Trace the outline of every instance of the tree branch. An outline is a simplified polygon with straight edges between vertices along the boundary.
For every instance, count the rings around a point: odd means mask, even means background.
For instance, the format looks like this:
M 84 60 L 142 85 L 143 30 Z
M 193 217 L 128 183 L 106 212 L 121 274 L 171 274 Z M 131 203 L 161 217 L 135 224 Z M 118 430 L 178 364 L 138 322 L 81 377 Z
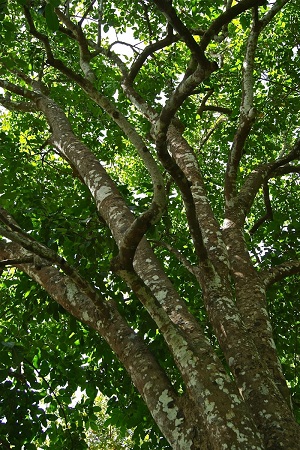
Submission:
M 126 260 L 131 264 L 138 244 L 151 224 L 156 223 L 162 215 L 166 206 L 166 199 L 163 179 L 160 171 L 154 159 L 136 130 L 108 99 L 97 91 L 94 87 L 89 76 L 83 77 L 78 75 L 58 60 L 53 57 L 50 47 L 48 37 L 37 32 L 29 12 L 27 10 L 27 19 L 30 25 L 30 31 L 38 38 L 42 40 L 46 45 L 47 54 L 51 58 L 48 62 L 78 84 L 89 96 L 95 102 L 106 111 L 106 112 L 117 124 L 125 133 L 136 149 L 151 177 L 154 193 L 153 200 L 150 208 L 132 223 L 130 228 L 127 232 L 124 242 L 119 246 L 120 252 L 120 258 L 124 264 Z M 77 38 L 81 51 L 81 56 L 88 57 L 92 57 L 88 51 L 88 45 L 86 40 L 80 27 L 72 23 L 59 9 L 57 13 L 61 19 Z M 89 66 L 86 66 L 87 71 Z
M 293 165 L 287 164 L 283 166 L 278 168 L 272 173 L 271 177 L 283 176 L 289 174 L 295 173 L 300 174 L 300 165 Z
M 269 163 L 262 164 L 256 167 L 249 175 L 246 179 L 237 197 L 237 200 L 240 205 L 241 220 L 243 221 L 244 218 L 248 213 L 252 205 L 256 195 L 261 186 L 263 185 L 264 181 L 270 178 L 278 176 L 277 171 L 279 171 L 279 176 L 282 167 L 283 171 L 286 168 L 291 161 L 300 159 L 300 137 L 295 140 L 293 147 L 290 152 L 285 156 L 283 156 Z
M 15 94 L 32 101 L 34 103 L 38 97 L 38 95 L 34 92 L 28 89 L 19 86 L 13 83 L 0 79 L 0 87 L 10 92 Z
M 2 95 L 0 95 L 0 104 L 2 104 L 4 108 L 5 108 L 11 111 L 28 112 L 36 112 L 36 107 L 33 103 L 27 102 L 21 102 L 13 101 L 6 97 Z M 1 79 L 0 82 L 1 84 Z
M 269 10 L 259 21 L 260 23 L 263 28 L 270 23 L 270 22 L 274 17 L 290 0 L 277 0 Z
M 34 262 L 34 258 L 32 257 L 25 257 L 27 258 L 22 258 L 8 259 L 0 260 L 0 268 L 4 268 L 8 266 L 16 266 L 22 264 L 32 263 Z
M 280 264 L 267 270 L 260 271 L 260 276 L 263 280 L 265 285 L 267 288 L 271 285 L 286 278 L 291 276 L 300 274 L 300 261 L 297 260 L 293 261 L 288 261 Z
M 128 78 L 128 82 L 132 83 L 136 77 L 139 71 L 149 56 L 153 55 L 153 53 L 181 39 L 180 35 L 173 35 L 173 29 L 171 28 L 165 38 L 159 41 L 152 43 L 145 48 L 132 65 L 129 71 Z
M 97 41 L 97 46 L 99 47 L 101 46 L 102 34 L 102 27 L 103 9 L 103 0 L 99 0 L 98 3 L 98 24 Z
M 97 296 L 97 308 L 85 292 L 65 274 L 53 267 L 46 267 L 39 270 L 25 264 L 20 268 L 48 292 L 50 296 L 66 310 L 75 317 L 97 331 L 107 342 L 131 376 L 133 382 L 145 401 L 154 418 L 160 425 L 163 432 L 171 444 L 176 445 L 176 440 L 172 430 L 180 428 L 183 439 L 191 439 L 184 420 L 178 422 L 179 417 L 184 416 L 185 412 L 182 408 L 179 400 L 164 372 L 144 342 L 128 325 L 118 311 L 117 307 L 113 301 L 102 298 L 98 291 Z M 12 243 L 3 245 L 0 241 L 0 258 L 18 258 L 31 257 L 31 253 Z M 172 407 L 161 407 L 162 397 L 170 398 Z
M 204 138 L 201 141 L 198 150 L 200 152 L 202 148 L 206 143 L 214 132 L 221 124 L 222 123 L 228 119 L 222 115 L 220 115 L 214 124 L 209 130 Z
M 225 178 L 225 196 L 227 207 L 230 207 L 232 200 L 236 195 L 236 185 L 238 169 L 243 153 L 246 140 L 251 130 L 256 117 L 256 111 L 253 105 L 253 90 L 254 80 L 253 75 L 255 54 L 259 36 L 261 32 L 275 15 L 284 5 L 289 0 L 278 1 L 261 20 L 259 20 L 257 7 L 265 2 L 260 1 L 246 0 L 242 0 L 237 4 L 228 10 L 223 14 L 230 16 L 233 10 L 247 6 L 246 10 L 251 6 L 255 7 L 253 11 L 253 18 L 252 27 L 247 42 L 246 52 L 243 64 L 242 91 L 242 96 L 240 108 L 239 124 L 234 139 L 228 160 Z M 221 15 L 217 20 L 220 20 Z
M 201 234 L 201 242 L 199 250 L 200 256 L 200 261 L 205 262 L 209 256 L 214 263 L 221 266 L 226 270 L 227 253 L 224 245 L 219 238 L 220 232 L 219 224 L 215 217 L 207 197 L 204 183 L 197 159 L 193 150 L 186 140 L 182 136 L 172 124 L 169 129 L 167 137 L 169 147 L 174 159 L 183 173 L 190 191 L 195 213 L 195 219 Z
M 265 4 L 265 0 L 241 0 L 233 6 L 229 7 L 227 6 L 225 12 L 218 16 L 208 29 L 204 34 L 199 44 L 203 51 L 205 50 L 212 39 L 221 31 L 224 26 L 229 24 L 233 19 L 242 13 L 254 7 L 260 6 Z
M 204 105 L 202 110 L 201 113 L 202 114 L 199 114 L 199 110 L 196 112 L 201 116 L 204 111 L 208 111 L 217 112 L 221 114 L 231 115 L 232 114 L 232 110 L 230 108 L 214 105 Z
M 157 247 L 162 247 L 166 249 L 172 254 L 173 254 L 180 263 L 193 275 L 195 275 L 195 271 L 197 271 L 197 268 L 191 264 L 185 256 L 176 248 L 167 243 L 167 242 L 159 240 L 151 240 L 152 243 Z
M 209 61 L 206 57 L 202 48 L 198 45 L 193 36 L 189 30 L 178 17 L 174 8 L 171 3 L 171 2 L 163 0 L 153 0 L 157 7 L 163 14 L 172 27 L 176 30 L 192 53 L 193 57 L 198 63 L 200 65 L 204 67 L 211 65 Z
M 239 125 L 234 137 L 233 143 L 229 155 L 225 178 L 225 194 L 226 204 L 230 205 L 233 198 L 236 194 L 236 184 L 239 164 L 242 157 L 245 143 L 250 132 L 255 119 L 256 113 L 255 109 L 253 107 L 253 90 L 254 80 L 253 76 L 254 64 L 254 58 L 260 31 L 255 24 L 253 24 L 247 43 L 247 49 L 243 64 L 242 93 L 242 98 L 240 108 Z
M 78 23 L 79 26 L 81 26 L 83 22 L 86 18 L 91 10 L 92 10 L 93 6 L 94 5 L 96 0 L 92 0 L 88 6 L 82 17 Z
M 58 70 L 66 75 L 70 79 L 79 83 L 85 79 L 82 75 L 78 74 L 74 71 L 68 67 L 59 59 L 55 58 L 51 48 L 50 42 L 48 36 L 38 31 L 35 26 L 31 15 L 30 10 L 27 6 L 23 6 L 24 14 L 29 26 L 29 32 L 38 39 L 38 40 L 42 42 L 45 48 L 46 53 L 47 57 L 47 63 Z
M 71 32 L 72 32 L 76 39 L 78 44 L 80 53 L 79 58 L 80 66 L 85 77 L 88 80 L 92 83 L 95 82 L 96 78 L 94 73 L 90 65 L 90 63 L 92 56 L 89 50 L 88 43 L 82 30 L 81 25 L 82 21 L 78 22 L 78 24 L 73 23 L 68 17 L 67 15 L 62 12 L 59 8 L 55 8 L 55 12 L 59 18 Z M 94 2 L 91 3 L 91 8 Z
M 194 72 L 182 80 L 171 95 L 162 109 L 158 120 L 155 126 L 155 131 L 157 151 L 165 153 L 167 151 L 165 145 L 167 132 L 173 118 L 180 107 L 189 95 L 191 95 L 197 86 L 206 79 L 217 69 L 216 65 L 212 64 L 208 67 L 204 68 L 200 66 L 197 67 Z
M 265 180 L 263 186 L 264 201 L 266 208 L 266 214 L 257 221 L 250 230 L 249 233 L 252 235 L 256 232 L 261 225 L 267 220 L 273 220 L 273 213 L 271 204 L 269 191 L 268 182 L 269 181 Z
M 69 265 L 64 258 L 60 256 L 54 251 L 37 241 L 31 236 L 29 235 L 19 227 L 11 216 L 1 207 L 0 221 L 5 225 L 0 225 L 0 234 L 13 242 L 17 243 L 22 247 L 35 255 L 34 258 L 39 257 L 37 265 L 39 269 L 44 266 L 48 266 L 57 265 L 65 274 L 69 276 L 72 281 L 89 296 L 91 300 L 97 302 L 97 294 L 95 289 L 77 272 L 75 268 Z

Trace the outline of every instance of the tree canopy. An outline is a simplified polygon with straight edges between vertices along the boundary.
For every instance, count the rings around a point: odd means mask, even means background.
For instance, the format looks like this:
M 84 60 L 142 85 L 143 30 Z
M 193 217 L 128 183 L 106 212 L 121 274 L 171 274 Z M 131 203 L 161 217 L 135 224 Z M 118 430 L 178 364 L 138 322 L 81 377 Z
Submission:
M 88 449 L 87 432 L 97 434 L 98 426 L 117 426 L 121 437 L 130 429 L 130 447 L 138 449 L 298 449 L 300 440 L 299 334 L 300 150 L 300 13 L 298 0 L 97 0 L 1 0 L 0 5 L 0 290 L 0 447 L 18 449 Z M 108 398 L 105 420 L 98 420 L 101 407 L 95 400 L 100 392 Z

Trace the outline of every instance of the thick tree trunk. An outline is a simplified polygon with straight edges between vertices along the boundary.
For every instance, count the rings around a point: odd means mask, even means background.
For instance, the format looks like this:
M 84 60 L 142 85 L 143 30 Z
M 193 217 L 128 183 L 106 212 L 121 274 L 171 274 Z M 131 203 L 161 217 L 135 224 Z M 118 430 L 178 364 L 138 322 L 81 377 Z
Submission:
M 244 231 L 245 219 L 261 186 L 278 170 L 300 157 L 300 139 L 287 155 L 254 168 L 238 191 L 238 174 L 246 140 L 255 121 L 255 111 L 253 107 L 254 59 L 260 33 L 287 1 L 275 2 L 259 20 L 258 7 L 262 2 L 243 0 L 232 6 L 230 0 L 225 9 L 204 33 L 199 44 L 177 15 L 171 3 L 156 0 L 155 4 L 168 20 L 168 42 L 178 38 L 193 53 L 185 74 L 164 105 L 155 109 L 135 90 L 134 79 L 148 56 L 154 53 L 153 47 L 134 62 L 129 70 L 118 56 L 86 39 L 80 23 L 73 23 L 59 7 L 55 11 L 64 26 L 65 38 L 77 41 L 80 51 L 79 62 L 83 75 L 54 56 L 51 39 L 36 29 L 29 5 L 23 6 L 30 33 L 45 47 L 47 64 L 82 89 L 90 101 L 103 109 L 135 148 L 151 179 L 154 194 L 150 207 L 136 218 L 104 167 L 90 150 L 75 134 L 63 109 L 48 96 L 45 89 L 20 70 L 10 71 L 8 80 L 0 81 L 0 85 L 18 98 L 23 96 L 24 102 L 15 102 L 6 97 L 1 103 L 21 111 L 42 113 L 52 130 L 49 142 L 69 164 L 88 189 L 97 209 L 115 241 L 119 252 L 111 262 L 110 271 L 123 281 L 153 319 L 166 344 L 166 352 L 178 370 L 183 392 L 177 392 L 172 382 L 158 362 L 159 358 L 149 350 L 142 337 L 130 327 L 112 299 L 107 299 L 60 256 L 24 232 L 4 210 L 0 209 L 0 234 L 7 239 L 0 242 L 0 259 L 23 271 L 73 316 L 98 332 L 106 341 L 124 366 L 162 433 L 174 450 L 296 450 L 300 448 L 300 428 L 294 419 L 288 390 L 274 343 L 272 328 L 267 309 L 266 290 L 268 284 L 295 270 L 296 262 L 258 273 L 253 263 L 246 244 Z M 228 158 L 224 187 L 225 219 L 222 227 L 214 214 L 195 152 L 183 134 L 181 124 L 176 115 L 180 107 L 217 68 L 216 63 L 209 61 L 205 53 L 208 45 L 229 22 L 252 7 L 252 19 L 243 66 L 240 113 Z M 199 323 L 172 284 L 145 235 L 149 228 L 159 222 L 167 206 L 167 198 L 162 171 L 168 172 L 183 202 L 189 234 L 187 240 L 194 244 L 194 266 L 178 253 L 192 274 L 202 296 L 209 323 L 219 344 L 218 354 Z M 120 84 L 128 98 L 151 125 L 151 138 L 156 144 L 157 158 L 153 156 L 130 121 L 96 87 L 97 79 L 90 64 L 92 57 L 89 46 L 93 49 L 94 58 L 100 55 L 119 67 L 123 79 Z M 23 82 L 16 85 L 11 82 L 14 75 Z M 216 109 L 228 113 L 228 108 Z

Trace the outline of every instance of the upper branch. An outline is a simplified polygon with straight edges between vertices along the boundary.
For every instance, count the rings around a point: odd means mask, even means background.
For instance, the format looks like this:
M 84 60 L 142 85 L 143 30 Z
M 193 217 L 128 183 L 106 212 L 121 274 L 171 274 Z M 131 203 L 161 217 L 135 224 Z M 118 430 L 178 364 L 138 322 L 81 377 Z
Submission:
M 207 257 L 205 247 L 204 247 L 202 235 L 196 215 L 195 206 L 191 190 L 190 184 L 183 170 L 179 166 L 174 157 L 171 156 L 165 146 L 163 145 L 157 148 L 158 152 L 158 156 L 163 166 L 168 172 L 180 190 L 186 211 L 186 212 L 190 233 L 195 246 L 196 254 L 201 261 Z M 159 116 L 153 108 L 137 93 L 128 80 L 125 73 L 122 85 L 125 93 L 130 99 L 152 124 L 157 123 Z M 172 129 L 177 129 L 179 125 L 179 120 L 174 120 L 172 124 Z M 178 129 L 174 142 L 178 143 L 178 135 L 181 135 Z M 173 144 L 169 142 L 171 150 L 173 148 Z M 191 148 L 188 146 L 188 153 L 191 153 Z M 187 153 L 185 148 L 184 153 Z
M 77 74 L 71 69 L 63 64 L 60 60 L 55 59 L 52 53 L 48 38 L 37 31 L 35 27 L 30 14 L 27 9 L 27 19 L 30 25 L 30 32 L 44 43 L 48 58 L 48 62 L 78 84 L 89 96 L 95 102 L 106 111 L 106 112 L 117 124 L 127 136 L 136 149 L 151 177 L 154 191 L 153 201 L 149 209 L 132 223 L 129 229 L 120 248 L 120 255 L 123 262 L 128 261 L 132 264 L 134 253 L 138 244 L 149 227 L 149 226 L 158 221 L 163 213 L 166 206 L 166 199 L 162 175 L 157 164 L 138 133 L 130 123 L 105 96 L 99 93 L 92 83 L 89 70 L 89 64 L 84 67 L 85 78 Z M 88 45 L 81 28 L 73 23 L 62 13 L 58 10 L 57 12 L 68 28 L 77 38 L 81 52 L 81 63 L 84 55 L 86 64 L 91 56 L 88 50 Z
M 285 170 L 289 173 L 293 172 L 290 167 L 298 167 L 288 165 L 291 161 L 300 159 L 300 138 L 297 138 L 291 150 L 287 155 L 269 163 L 262 164 L 256 167 L 249 175 L 246 179 L 237 197 L 239 203 L 242 207 L 241 211 L 243 215 L 243 219 L 246 216 L 250 209 L 257 193 L 264 181 L 274 176 L 283 175 Z
M 15 242 L 25 249 L 32 253 L 34 255 L 42 259 L 42 264 L 47 266 L 56 265 L 76 283 L 78 287 L 90 297 L 92 301 L 97 302 L 97 297 L 96 290 L 71 266 L 67 263 L 65 259 L 52 250 L 37 241 L 20 228 L 13 218 L 1 206 L 0 211 L 0 220 L 4 225 L 4 226 L 0 224 L 0 234 L 13 242 Z
M 59 8 L 54 8 L 57 15 L 62 21 L 65 25 L 73 34 L 78 43 L 79 47 L 80 54 L 79 63 L 80 61 L 80 66 L 84 75 L 89 81 L 93 83 L 96 79 L 93 71 L 90 65 L 90 63 L 92 56 L 89 50 L 88 42 L 82 30 L 80 22 L 76 24 L 71 21 L 68 16 L 63 13 Z
M 218 34 L 224 26 L 228 24 L 236 17 L 240 14 L 253 7 L 257 7 L 265 4 L 265 0 L 241 0 L 236 4 L 232 7 L 226 8 L 226 11 L 219 16 L 217 18 L 211 25 L 208 29 L 204 34 L 200 42 L 200 46 L 202 49 L 204 51 L 214 36 Z
M 0 87 L 10 92 L 20 96 L 29 100 L 32 102 L 35 102 L 37 98 L 37 94 L 31 90 L 21 87 L 13 83 L 0 79 Z M 7 103 L 9 106 L 9 102 L 11 104 L 15 103 L 9 100 Z M 32 103 L 27 103 L 30 104 Z
M 266 209 L 266 211 L 265 215 L 260 218 L 253 226 L 250 230 L 250 234 L 254 234 L 261 225 L 267 220 L 273 220 L 273 212 L 270 197 L 269 191 L 268 182 L 269 181 L 265 180 L 263 185 L 264 201 Z
M 225 179 L 225 196 L 227 205 L 229 205 L 232 199 L 236 194 L 236 184 L 238 169 L 243 153 L 245 142 L 250 132 L 255 119 L 256 113 L 255 109 L 253 107 L 253 90 L 254 80 L 253 76 L 255 52 L 256 50 L 260 30 L 255 23 L 254 23 L 248 39 L 246 53 L 243 64 L 242 93 L 242 97 L 240 109 L 239 125 L 234 137 L 227 164 Z
M 153 0 L 158 8 L 164 15 L 168 21 L 181 37 L 187 46 L 190 50 L 195 60 L 200 64 L 204 66 L 208 65 L 209 62 L 204 53 L 203 49 L 198 45 L 193 36 L 189 30 L 178 17 L 174 8 L 170 2 L 163 0 Z
M 270 22 L 273 18 L 290 0 L 277 0 L 269 10 L 260 20 L 261 26 L 264 27 Z
M 36 108 L 34 104 L 30 102 L 21 102 L 13 101 L 6 97 L 2 95 L 0 95 L 0 104 L 2 104 L 4 108 L 5 108 L 12 111 L 31 112 L 35 112 Z
M 263 280 L 266 287 L 267 287 L 290 276 L 300 274 L 300 261 L 294 260 L 296 261 L 288 261 L 271 268 L 267 270 L 260 271 L 260 276 Z
M 169 34 L 165 38 L 156 42 L 152 43 L 145 48 L 132 65 L 129 72 L 128 77 L 128 81 L 133 82 L 139 71 L 143 65 L 147 58 L 155 52 L 181 39 L 180 35 L 173 35 L 173 29 L 167 33 Z
M 209 65 L 203 66 L 198 65 L 195 71 L 186 78 L 184 78 L 171 95 L 162 109 L 161 113 L 155 127 L 156 140 L 156 144 L 158 148 L 158 151 L 166 151 L 165 146 L 167 131 L 175 114 L 186 99 L 195 89 L 198 85 L 210 76 L 212 72 L 216 70 L 217 66 L 210 62 Z
M 278 168 L 272 173 L 272 177 L 283 176 L 288 174 L 295 173 L 300 174 L 300 165 L 293 165 L 287 164 L 283 166 Z
M 242 0 L 223 14 L 227 17 L 236 8 L 246 7 L 246 10 L 253 6 L 253 18 L 252 27 L 247 42 L 246 52 L 243 64 L 242 91 L 242 97 L 240 107 L 239 125 L 235 134 L 228 160 L 225 178 L 225 197 L 227 206 L 230 206 L 232 200 L 236 195 L 236 185 L 238 169 L 243 153 L 246 140 L 251 130 L 256 117 L 256 111 L 253 105 L 253 94 L 254 79 L 253 75 L 255 54 L 260 33 L 265 28 L 275 15 L 284 5 L 289 0 L 280 1 L 276 2 L 268 12 L 260 20 L 258 16 L 258 6 L 264 3 L 260 1 L 247 0 Z

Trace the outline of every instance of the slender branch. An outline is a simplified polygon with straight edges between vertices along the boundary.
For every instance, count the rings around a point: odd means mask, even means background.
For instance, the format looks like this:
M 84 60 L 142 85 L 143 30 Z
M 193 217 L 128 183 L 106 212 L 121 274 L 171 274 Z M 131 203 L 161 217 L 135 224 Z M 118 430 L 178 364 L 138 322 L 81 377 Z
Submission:
M 214 91 L 213 89 L 209 89 L 208 91 L 203 98 L 201 102 L 201 104 L 197 111 L 197 114 L 199 114 L 201 118 L 202 116 L 204 111 L 209 111 L 218 112 L 222 114 L 225 114 L 230 115 L 232 112 L 232 110 L 228 108 L 224 107 L 217 106 L 213 105 L 206 105 L 206 102 L 213 93 Z
M 70 79 L 78 83 L 82 83 L 86 79 L 82 75 L 78 74 L 70 68 L 65 65 L 60 59 L 55 58 L 51 48 L 50 42 L 48 36 L 38 31 L 35 26 L 29 9 L 27 6 L 23 6 L 24 14 L 29 26 L 29 32 L 34 36 L 40 41 L 42 42 L 45 48 L 46 53 L 47 57 L 47 63 L 58 70 L 66 75 Z M 72 38 L 74 39 L 74 35 Z
M 166 242 L 164 241 L 154 240 L 149 241 L 151 242 L 157 247 L 162 247 L 166 249 L 175 256 L 178 261 L 192 274 L 195 275 L 195 270 L 196 272 L 197 268 L 191 264 L 185 256 L 177 249 Z
M 277 0 L 269 10 L 260 20 L 261 26 L 264 28 L 267 24 L 271 23 L 270 22 L 274 17 L 290 0 Z
M 237 197 L 237 200 L 241 207 L 240 211 L 242 215 L 241 220 L 247 215 L 260 188 L 267 179 L 278 176 L 277 173 L 278 170 L 280 175 L 281 168 L 285 169 L 291 161 L 300 159 L 300 136 L 295 141 L 290 152 L 287 155 L 277 159 L 269 163 L 262 164 L 253 169 L 252 171 L 246 179 Z
M 144 17 L 147 25 L 149 35 L 149 39 L 151 43 L 151 38 L 153 34 L 153 32 L 152 27 L 150 22 L 148 10 L 149 6 L 147 5 L 142 1 L 142 5 L 144 13 Z
M 254 59 L 260 30 L 259 30 L 254 23 L 252 29 L 248 38 L 246 54 L 244 59 L 243 66 L 242 93 L 242 97 L 240 109 L 239 125 L 234 137 L 227 164 L 225 179 L 225 194 L 226 204 L 230 205 L 233 197 L 236 195 L 236 186 L 238 169 L 243 153 L 245 142 L 250 132 L 255 119 L 256 113 L 255 109 L 253 107 L 253 90 L 254 80 L 253 76 L 254 64 Z
M 135 47 L 137 46 L 132 44 L 131 44 L 127 42 L 119 40 L 117 40 L 113 42 L 109 45 L 107 52 L 108 55 L 112 47 L 119 44 L 130 47 L 132 51 L 138 54 L 138 52 Z
M 130 83 L 132 83 L 137 75 L 139 71 L 149 56 L 153 55 L 153 53 L 181 39 L 180 35 L 173 35 L 173 29 L 171 28 L 165 38 L 156 42 L 152 43 L 146 47 L 138 57 L 131 67 L 127 78 Z
M 195 71 L 181 82 L 170 96 L 162 110 L 155 127 L 156 143 L 158 153 L 167 153 L 166 142 L 166 137 L 169 126 L 173 118 L 177 111 L 189 95 L 194 91 L 197 86 L 211 75 L 211 73 L 218 68 L 213 64 L 205 68 L 198 66 Z
M 66 0 L 64 4 L 65 9 L 64 11 L 67 17 L 70 17 L 70 0 Z
M 205 50 L 212 39 L 221 31 L 224 26 L 229 24 L 233 19 L 242 13 L 254 7 L 260 6 L 265 4 L 265 0 L 241 0 L 236 4 L 228 8 L 228 4 L 225 12 L 219 15 L 204 34 L 200 42 L 200 46 L 204 52 Z
M 12 111 L 29 112 L 35 112 L 37 111 L 36 107 L 33 103 L 27 102 L 21 102 L 13 101 L 9 99 L 2 95 L 0 95 L 0 104 L 2 104 L 4 108 L 5 108 Z
M 203 139 L 201 141 L 198 149 L 199 153 L 203 147 L 209 139 L 210 137 L 214 132 L 223 122 L 227 121 L 227 117 L 220 115 L 214 124 L 209 130 Z
M 202 115 L 202 112 L 207 111 L 217 112 L 223 114 L 230 115 L 232 114 L 232 110 L 230 108 L 218 106 L 216 105 L 204 105 L 204 106 L 201 113 Z
M 273 172 L 271 176 L 273 177 L 282 176 L 289 174 L 295 173 L 300 174 L 300 165 L 295 165 L 285 164 L 287 165 L 278 168 Z
M 7 212 L 1 205 L 0 208 L 0 220 L 7 228 L 10 231 L 16 232 L 22 234 L 27 238 L 33 240 L 33 238 L 21 229 L 21 228 L 15 220 L 12 215 Z
M 79 26 L 81 26 L 83 22 L 89 13 L 91 11 L 96 0 L 92 0 L 91 2 L 84 13 L 82 17 L 78 23 Z
M 26 98 L 34 102 L 37 98 L 37 94 L 29 89 L 23 88 L 13 83 L 0 79 L 0 87 L 24 98 Z
M 288 261 L 280 264 L 267 270 L 260 271 L 260 276 L 263 280 L 266 287 L 268 287 L 273 284 L 286 278 L 291 276 L 300 274 L 300 261 L 297 260 L 293 261 Z
M 239 124 L 228 159 L 225 180 L 225 193 L 226 205 L 230 208 L 232 200 L 236 195 L 236 186 L 238 169 L 243 153 L 246 140 L 251 130 L 256 117 L 256 111 L 253 105 L 253 93 L 254 79 L 253 75 L 255 54 L 259 36 L 261 32 L 275 15 L 284 5 L 288 0 L 281 1 L 276 2 L 260 21 L 258 17 L 258 6 L 264 3 L 260 1 L 246 0 L 241 0 L 238 4 L 229 9 L 223 14 L 230 16 L 235 9 L 247 6 L 247 9 L 253 5 L 253 18 L 252 27 L 248 38 L 246 52 L 243 64 L 242 91 L 242 96 L 240 108 Z M 220 16 L 216 21 L 220 20 Z M 202 38 L 205 42 L 205 37 Z
M 203 98 L 201 102 L 201 104 L 197 111 L 197 115 L 198 113 L 202 118 L 202 112 L 203 112 L 206 105 L 206 102 L 213 93 L 214 91 L 213 89 L 209 89 Z
M 0 268 L 10 266 L 14 266 L 22 264 L 31 263 L 35 262 L 33 257 L 28 257 L 26 258 L 20 258 L 10 259 L 0 260 Z
M 49 248 L 35 240 L 18 226 L 11 222 L 7 225 L 7 221 L 3 213 L 1 214 L 0 220 L 7 226 L 0 225 L 0 234 L 13 242 L 15 242 L 25 249 L 31 252 L 46 261 L 42 266 L 50 266 L 54 263 L 56 265 L 78 285 L 90 298 L 96 305 L 98 300 L 96 291 L 93 286 L 88 283 L 74 268 L 67 263 L 65 259 Z M 3 208 L 1 208 L 3 212 Z
M 42 80 L 43 68 L 43 63 L 40 71 L 38 75 L 38 80 L 33 79 L 26 74 L 22 71 L 16 68 L 12 68 L 6 67 L 7 70 L 14 75 L 23 80 L 27 84 L 32 87 L 35 92 L 40 93 L 48 94 L 48 88 L 43 84 Z M 18 65 L 12 59 L 12 63 L 13 62 L 16 67 Z
M 204 67 L 210 65 L 210 64 L 203 51 L 197 43 L 189 30 L 178 17 L 174 8 L 170 2 L 163 0 L 153 0 L 157 7 L 164 15 L 170 24 L 177 32 L 179 34 L 190 50 L 193 56 L 198 63 Z
M 67 15 L 62 12 L 59 8 L 55 8 L 55 12 L 59 18 L 64 24 L 73 34 L 75 36 L 78 43 L 80 55 L 79 59 L 80 65 L 86 79 L 92 83 L 96 80 L 95 75 L 90 65 L 90 63 L 92 56 L 89 50 L 88 43 L 82 30 L 81 26 L 82 20 L 77 24 L 75 24 L 69 19 Z M 92 7 L 94 2 L 89 6 Z

